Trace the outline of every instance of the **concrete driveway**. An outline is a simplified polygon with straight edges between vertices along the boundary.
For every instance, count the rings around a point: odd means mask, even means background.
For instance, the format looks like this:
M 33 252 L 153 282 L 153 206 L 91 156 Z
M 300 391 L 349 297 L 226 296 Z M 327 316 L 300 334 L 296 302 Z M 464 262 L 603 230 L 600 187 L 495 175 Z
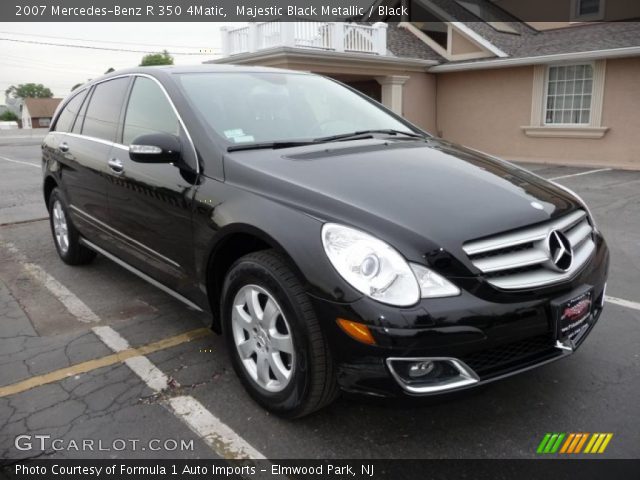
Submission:
M 526 165 L 544 177 L 553 178 L 578 192 L 589 204 L 613 251 L 607 305 L 598 326 L 578 352 L 567 359 L 463 395 L 427 402 L 375 402 L 343 397 L 318 414 L 296 421 L 284 421 L 265 412 L 249 399 L 231 369 L 222 339 L 203 330 L 207 319 L 100 256 L 92 265 L 74 269 L 63 264 L 55 254 L 40 190 L 39 146 L 29 145 L 0 145 L 0 396 L 0 458 L 52 457 L 57 458 L 217 458 L 267 457 L 278 458 L 532 458 L 545 432 L 610 432 L 615 434 L 603 457 L 640 458 L 640 180 L 640 172 Z M 70 444 L 93 440 L 95 448 L 68 449 Z M 34 435 L 50 436 L 41 443 Z

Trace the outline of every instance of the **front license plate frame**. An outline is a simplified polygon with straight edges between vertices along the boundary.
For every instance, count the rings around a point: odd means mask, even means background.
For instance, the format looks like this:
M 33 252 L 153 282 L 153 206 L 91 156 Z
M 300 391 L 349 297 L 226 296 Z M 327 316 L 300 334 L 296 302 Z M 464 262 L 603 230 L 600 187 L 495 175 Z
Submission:
M 556 332 L 556 338 L 560 343 L 568 342 L 574 345 L 577 344 L 590 325 L 593 312 L 593 287 L 589 285 L 581 288 L 564 297 L 552 301 L 551 306 Z

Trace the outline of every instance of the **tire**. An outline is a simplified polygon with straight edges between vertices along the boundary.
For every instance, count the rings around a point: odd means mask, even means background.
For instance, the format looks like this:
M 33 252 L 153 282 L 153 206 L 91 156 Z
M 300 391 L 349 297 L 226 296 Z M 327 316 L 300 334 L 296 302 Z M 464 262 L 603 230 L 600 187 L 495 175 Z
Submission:
M 55 246 L 58 253 L 63 262 L 69 265 L 81 265 L 90 263 L 96 256 L 96 252 L 80 244 L 79 240 L 80 236 L 78 232 L 71 222 L 69 217 L 67 204 L 62 193 L 58 188 L 54 188 L 50 195 L 48 204 L 50 225 Z
M 307 415 L 329 404 L 337 397 L 338 391 L 334 367 L 327 342 L 305 290 L 283 256 L 272 250 L 266 250 L 249 254 L 237 260 L 229 270 L 224 283 L 221 300 L 221 313 L 223 332 L 234 369 L 251 397 L 264 408 L 282 417 L 295 418 Z M 253 316 L 247 300 L 256 298 L 253 309 L 258 314 Z M 259 317 L 262 310 L 262 321 L 254 319 Z M 262 368 L 258 369 L 259 361 Z

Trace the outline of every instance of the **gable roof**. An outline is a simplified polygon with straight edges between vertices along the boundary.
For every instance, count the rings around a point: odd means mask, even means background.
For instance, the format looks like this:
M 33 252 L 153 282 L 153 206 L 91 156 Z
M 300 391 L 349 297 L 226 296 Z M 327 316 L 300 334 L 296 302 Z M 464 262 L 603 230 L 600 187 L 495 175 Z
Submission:
M 591 51 L 640 46 L 640 22 L 607 22 L 605 23 L 587 23 L 559 29 L 528 33 L 522 36 L 522 40 L 509 46 L 509 53 L 511 57 L 525 57 L 537 55 L 546 55 L 587 51 Z
M 421 49 L 432 52 L 424 55 L 433 55 L 443 64 L 434 68 L 444 72 L 448 65 L 467 65 L 479 68 L 484 65 L 495 67 L 502 61 L 509 63 L 515 59 L 538 58 L 542 56 L 585 53 L 629 48 L 628 55 L 633 50 L 629 47 L 640 47 L 640 22 L 587 22 L 553 30 L 538 31 L 524 22 L 518 20 L 486 0 L 472 0 L 477 3 L 481 2 L 492 10 L 492 18 L 506 24 L 513 29 L 513 33 L 502 31 L 477 17 L 454 1 L 450 0 L 418 0 L 428 8 L 432 8 L 443 17 L 443 21 L 450 21 L 473 32 L 505 54 L 504 58 L 500 59 L 501 55 L 485 58 L 466 60 L 447 60 L 442 58 L 425 43 L 418 39 Z M 400 49 L 395 50 L 390 45 L 389 50 L 396 55 L 403 56 L 414 51 L 416 47 L 404 51 Z
M 24 104 L 32 118 L 43 118 L 52 117 L 58 105 L 63 100 L 60 98 L 25 98 Z
M 414 58 L 426 60 L 433 60 L 443 62 L 444 58 L 428 46 L 421 40 L 406 29 L 399 27 L 399 23 L 388 23 L 387 36 L 387 49 L 394 55 L 399 57 Z

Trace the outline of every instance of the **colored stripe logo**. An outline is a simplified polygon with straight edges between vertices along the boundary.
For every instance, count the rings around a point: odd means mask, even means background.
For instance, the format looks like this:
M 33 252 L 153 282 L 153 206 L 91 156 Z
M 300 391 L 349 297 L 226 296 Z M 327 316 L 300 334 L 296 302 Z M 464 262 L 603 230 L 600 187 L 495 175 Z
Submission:
M 577 454 L 581 453 L 590 454 L 600 454 L 604 453 L 610 442 L 614 433 L 546 433 L 539 445 L 536 452 L 539 454 Z

